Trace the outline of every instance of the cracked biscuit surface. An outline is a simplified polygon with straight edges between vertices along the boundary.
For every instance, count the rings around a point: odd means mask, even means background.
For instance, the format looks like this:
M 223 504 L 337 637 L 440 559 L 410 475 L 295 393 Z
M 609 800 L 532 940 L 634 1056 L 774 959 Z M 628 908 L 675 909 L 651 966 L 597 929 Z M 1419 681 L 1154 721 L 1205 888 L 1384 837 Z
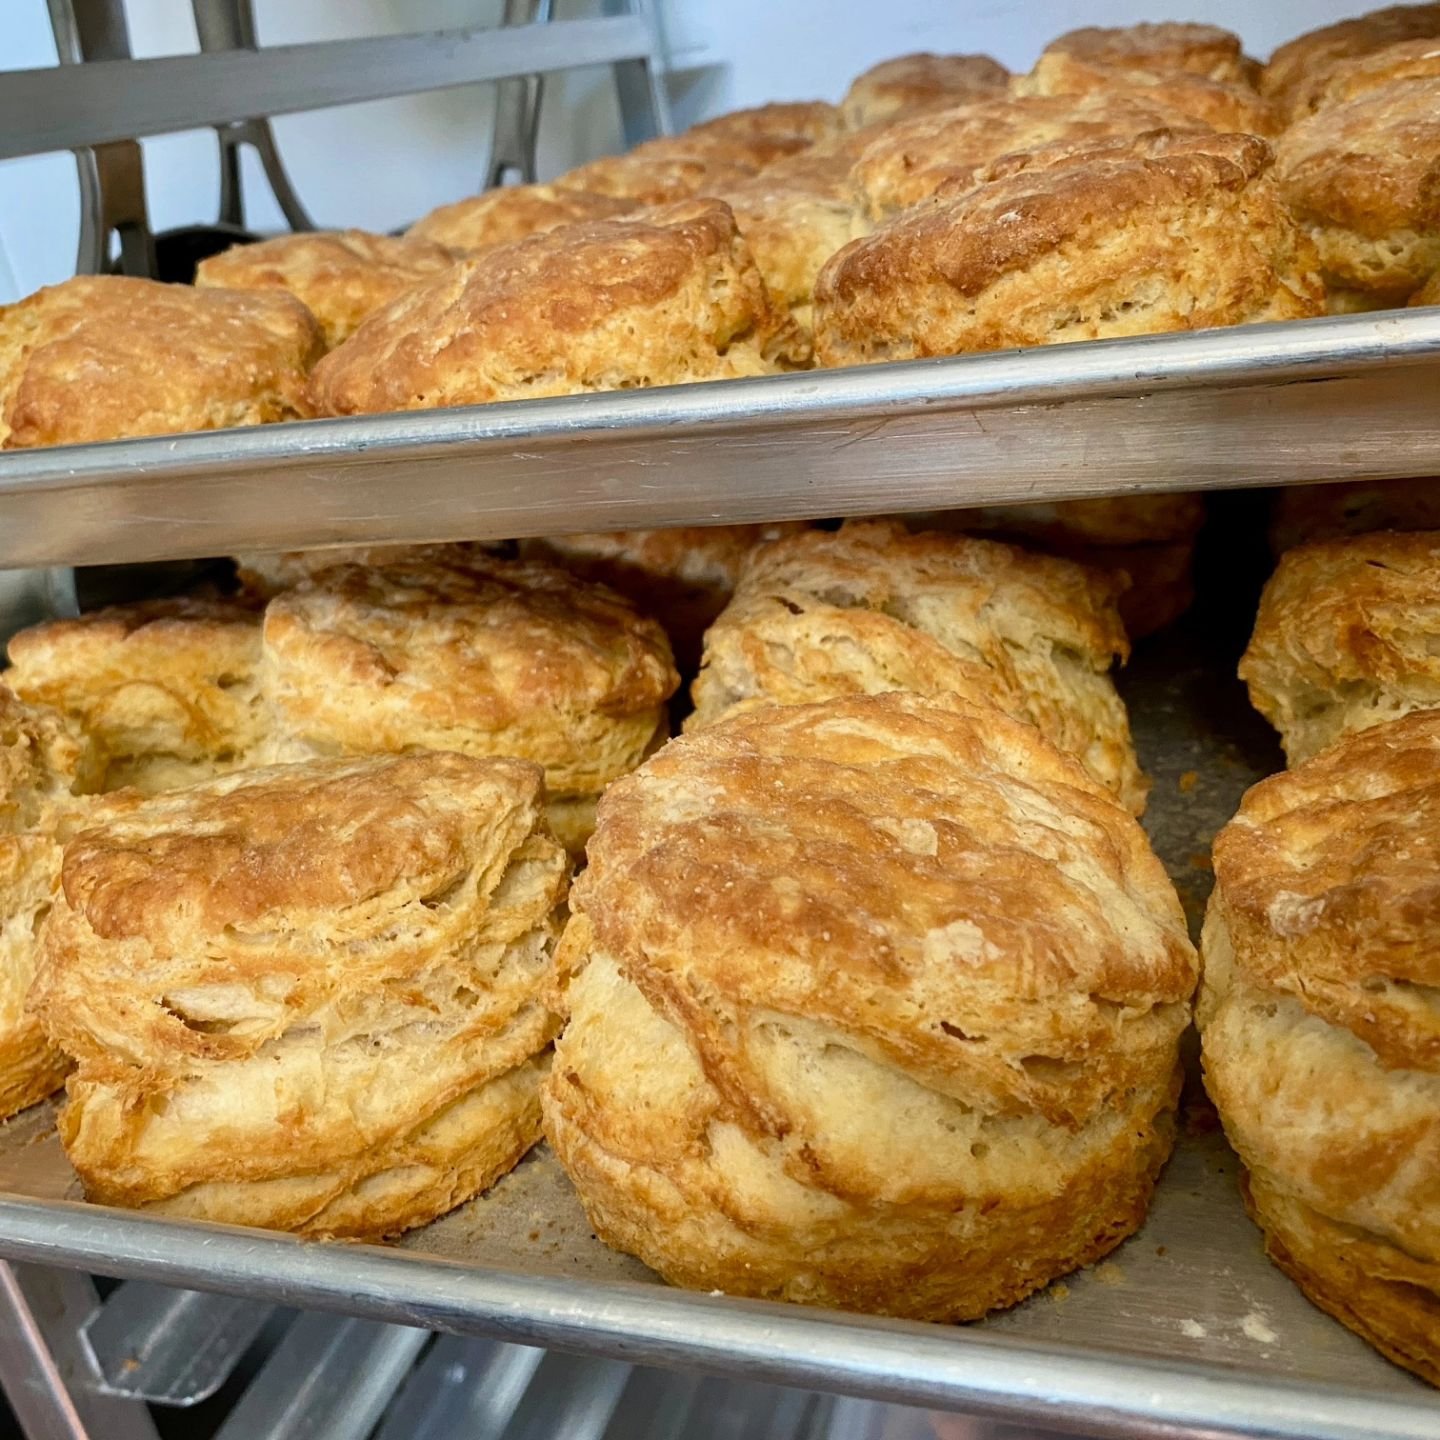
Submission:
M 506 1172 L 539 1137 L 537 1086 L 556 1023 L 543 1002 L 570 864 L 544 824 L 543 779 L 536 765 L 428 753 L 253 770 L 162 796 L 116 795 L 98 803 L 88 826 L 69 845 L 32 1002 L 53 1038 L 77 1063 L 60 1124 L 63 1143 L 91 1199 L 168 1214 L 338 1236 L 377 1237 L 427 1222 Z
M 305 375 L 324 349 L 320 327 L 304 305 L 287 293 L 207 290 L 118 276 L 85 276 L 50 286 L 0 310 L 0 448 L 16 449 L 245 426 L 304 417 L 310 414 Z
M 1004 93 L 1010 80 L 1009 71 L 987 55 L 921 53 L 902 56 L 881 62 L 857 77 L 849 88 L 841 107 L 846 124 L 854 131 L 911 115 Z
M 1066 561 L 967 536 L 937 533 L 909 534 L 899 522 L 851 522 L 838 532 L 808 531 L 778 541 L 751 555 L 733 599 L 707 634 L 688 730 L 704 727 L 742 710 L 897 689 L 933 695 L 955 692 L 988 702 L 1037 728 L 1136 812 L 1143 810 L 1147 784 L 1135 756 L 1126 713 L 1108 672 L 1129 651 L 1116 606 L 1120 581 Z
M 1203 932 L 1204 984 L 1198 1012 L 1207 1089 L 1246 1168 L 1245 1194 L 1272 1258 L 1320 1306 L 1398 1363 L 1440 1385 L 1440 966 L 1434 941 L 1440 909 L 1440 712 L 1421 712 L 1348 736 L 1313 758 L 1252 788 L 1214 845 L 1215 887 Z
M 1174 891 L 1134 819 L 1036 731 L 983 704 L 895 693 L 752 711 L 672 743 L 607 794 L 558 959 L 569 1018 L 544 1095 L 547 1135 L 575 1182 L 598 1235 L 685 1286 L 931 1319 L 964 1320 L 1015 1301 L 1063 1271 L 1103 1254 L 1138 1224 L 1166 1150 L 1195 961 Z

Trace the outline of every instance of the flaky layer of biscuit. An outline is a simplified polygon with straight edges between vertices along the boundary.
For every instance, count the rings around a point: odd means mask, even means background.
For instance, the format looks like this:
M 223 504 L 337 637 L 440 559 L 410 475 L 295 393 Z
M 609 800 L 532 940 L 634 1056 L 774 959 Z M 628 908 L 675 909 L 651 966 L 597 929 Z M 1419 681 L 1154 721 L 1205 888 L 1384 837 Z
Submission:
M 879 63 L 853 80 L 841 107 L 846 124 L 854 131 L 910 115 L 1003 93 L 1010 79 L 1007 69 L 986 55 L 935 54 L 926 52 L 902 56 Z
M 312 413 L 306 393 L 306 373 L 324 349 L 321 330 L 307 309 L 289 294 L 206 290 L 117 276 L 71 278 L 0 310 L 0 448 L 20 448 L 234 427 L 302 417 Z

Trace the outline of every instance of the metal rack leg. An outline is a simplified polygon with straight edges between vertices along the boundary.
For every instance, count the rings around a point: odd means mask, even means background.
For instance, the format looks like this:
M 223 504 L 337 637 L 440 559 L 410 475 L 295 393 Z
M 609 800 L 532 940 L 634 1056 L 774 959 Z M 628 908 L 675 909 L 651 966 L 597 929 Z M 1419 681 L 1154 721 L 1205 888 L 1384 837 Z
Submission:
M 651 49 L 648 58 L 617 62 L 614 67 L 624 143 L 629 148 L 670 130 L 669 106 L 663 80 L 664 52 L 659 20 L 652 0 L 603 0 L 602 10 L 605 15 L 636 14 L 645 21 L 651 33 Z
M 27 1440 L 157 1440 L 157 1433 L 145 1404 L 97 1393 L 99 1376 L 80 1332 L 100 1303 L 91 1279 L 76 1272 L 0 1261 L 0 1384 Z

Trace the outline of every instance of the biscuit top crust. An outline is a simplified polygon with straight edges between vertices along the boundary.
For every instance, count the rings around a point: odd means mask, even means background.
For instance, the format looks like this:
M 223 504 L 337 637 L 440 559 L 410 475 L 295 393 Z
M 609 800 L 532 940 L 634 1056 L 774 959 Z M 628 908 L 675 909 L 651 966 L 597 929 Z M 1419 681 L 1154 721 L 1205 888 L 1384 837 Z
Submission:
M 587 533 L 550 537 L 531 543 L 569 563 L 594 562 L 598 566 L 630 567 L 639 572 L 695 584 L 733 589 L 748 556 L 760 545 L 808 528 L 808 522 L 775 522 L 747 525 L 730 525 Z
M 437 208 L 411 226 L 408 235 L 438 243 L 454 251 L 475 254 L 572 224 L 616 218 L 635 209 L 635 201 L 552 184 L 530 184 L 496 189 Z
M 1287 202 L 1300 220 L 1345 226 L 1359 235 L 1380 239 L 1397 230 L 1435 231 L 1440 228 L 1440 92 L 1434 78 L 1403 79 L 1357 93 L 1354 99 L 1327 106 L 1293 124 L 1277 141 L 1275 175 Z
M 935 54 L 926 52 L 912 54 L 881 62 L 855 79 L 841 105 L 844 121 L 853 130 L 895 118 L 1002 93 L 1010 81 L 1009 71 L 989 56 L 976 54 Z
M 1002 156 L 1052 142 L 1088 143 L 1118 137 L 1127 139 L 1157 129 L 1191 130 L 1202 128 L 1193 117 L 1172 105 L 1144 100 L 1124 93 L 1097 92 L 1092 94 L 1007 96 L 929 113 L 885 128 L 855 162 L 851 180 L 864 199 L 871 218 L 883 219 L 933 197 L 946 182 L 967 188 L 986 165 Z
M 1005 274 L 1018 271 L 1102 223 L 1119 231 L 1128 213 L 1147 214 L 1196 202 L 1218 191 L 1241 191 L 1268 171 L 1272 153 L 1266 141 L 1254 136 L 1158 132 L 1107 144 L 1061 141 L 1050 147 L 1003 157 L 980 172 L 978 187 L 960 179 L 938 193 L 934 205 L 918 207 L 868 238 L 854 242 L 827 264 L 819 285 L 842 299 L 873 287 L 941 280 L 963 295 L 976 295 Z
M 1402 80 L 1429 80 L 1433 88 L 1440 79 L 1440 34 L 1397 44 L 1336 64 L 1296 99 L 1294 120 L 1327 106 L 1352 100 L 1370 91 Z
M 634 206 L 664 205 L 696 197 L 716 196 L 758 173 L 761 167 L 755 147 L 722 134 L 708 137 L 668 137 L 648 142 L 625 154 L 600 157 L 557 178 L 556 186 L 627 200 Z M 769 162 L 806 150 L 809 144 L 794 136 L 790 142 L 756 142 Z
M 294 295 L 311 310 L 323 328 L 327 345 L 332 347 L 348 337 L 368 313 L 392 300 L 413 285 L 453 265 L 456 257 L 443 245 L 421 238 L 379 235 L 353 230 L 284 235 L 249 245 L 239 245 L 201 262 L 196 271 L 195 286 L 230 290 L 283 291 Z
M 1271 777 L 1247 791 L 1237 815 L 1218 835 L 1213 849 L 1217 899 L 1233 942 L 1237 965 L 1331 1022 L 1358 1033 L 1387 1066 L 1440 1069 L 1440 1011 L 1433 999 L 1440 981 L 1440 799 L 1440 711 L 1421 711 L 1347 737 L 1293 769 Z
M 641 714 L 661 705 L 679 684 L 663 629 L 604 587 L 576 579 L 557 566 L 534 561 L 514 562 L 472 555 L 461 565 L 426 556 L 369 567 L 344 565 L 327 570 L 272 600 L 265 613 L 264 634 L 267 667 L 278 672 L 275 700 L 305 734 L 309 720 L 320 719 L 322 732 L 369 749 L 429 743 L 440 749 L 447 733 L 499 731 L 533 721 L 561 727 L 569 717 L 594 712 L 613 717 Z M 427 743 L 415 732 L 427 729 Z
M 1259 68 L 1244 56 L 1240 38 L 1232 32 L 1206 24 L 1165 22 L 1146 23 L 1125 27 L 1086 27 L 1056 37 L 1045 49 L 1043 55 L 1063 54 L 1088 63 L 1149 72 L 1185 72 L 1220 81 L 1253 83 Z
M 844 132 L 844 124 L 839 108 L 824 101 L 778 102 L 726 113 L 692 127 L 688 135 L 720 136 L 742 140 L 757 136 L 796 136 L 811 144 L 830 139 Z
M 0 684 L 0 834 L 11 835 L 47 825 L 57 806 L 63 806 L 75 794 L 88 787 L 93 760 L 88 743 L 56 710 L 24 703 L 6 685 Z
M 371 316 L 354 337 L 317 365 L 311 388 L 322 414 L 349 414 L 479 403 L 765 373 L 770 352 L 787 344 L 787 331 L 727 205 L 701 199 L 664 207 L 633 218 L 570 226 L 467 260 Z
M 319 325 L 302 303 L 285 293 L 206 290 L 117 276 L 74 277 L 0 309 L 0 449 L 77 443 L 269 422 L 308 415 L 304 376 L 324 348 Z
M 958 1064 L 978 1064 L 1002 1092 L 1073 1115 L 1093 1104 L 1088 1082 L 1063 1079 L 1078 1067 L 1046 1065 L 1041 1057 L 1098 1055 L 1113 1043 L 1117 1016 L 1185 1002 L 1197 969 L 1175 892 L 1136 821 L 1033 729 L 981 704 L 893 692 L 802 706 L 756 710 L 673 742 L 607 791 L 573 902 L 595 942 L 666 1013 L 682 1017 L 709 1061 L 745 1066 L 733 1032 L 716 1033 L 727 1008 L 801 1016 L 855 1038 L 862 1048 L 953 1085 Z M 1032 1059 L 1028 1069 L 989 1057 L 998 1037 Z
M 1306 108 L 1315 90 L 1322 89 L 1336 65 L 1406 41 L 1440 36 L 1440 3 L 1390 7 L 1303 34 L 1278 48 L 1264 68 L 1260 81 L 1261 89 L 1289 107 Z

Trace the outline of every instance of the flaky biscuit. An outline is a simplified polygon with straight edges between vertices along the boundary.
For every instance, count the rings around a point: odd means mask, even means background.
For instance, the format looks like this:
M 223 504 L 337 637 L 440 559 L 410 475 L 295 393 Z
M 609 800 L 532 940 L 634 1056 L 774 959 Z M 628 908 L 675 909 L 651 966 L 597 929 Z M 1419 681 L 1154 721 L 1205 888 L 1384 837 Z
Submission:
M 1293 124 L 1277 142 L 1275 173 L 1283 199 L 1316 243 L 1326 284 L 1336 289 L 1360 291 L 1389 302 L 1402 302 L 1440 268 L 1440 85 L 1433 79 L 1407 79 L 1364 91 L 1352 100 L 1331 104 Z
M 766 524 L 693 527 L 565 535 L 521 541 L 521 555 L 546 559 L 587 580 L 604 584 L 633 603 L 637 610 L 663 624 L 678 664 L 683 673 L 692 673 L 698 663 L 704 632 L 722 612 L 733 593 L 746 559 L 757 546 L 807 527 L 803 522 L 778 522 Z
M 839 108 L 824 101 L 776 102 L 724 113 L 693 126 L 687 135 L 715 136 L 745 140 L 755 136 L 796 136 L 810 145 L 835 138 L 844 131 L 844 122 Z
M 1105 64 L 1083 58 L 1063 50 L 1043 52 L 1030 73 L 1015 80 L 1011 93 L 1022 95 L 1128 94 L 1139 101 L 1176 110 L 1218 131 L 1253 133 L 1269 137 L 1279 133 L 1285 123 L 1284 113 L 1276 101 L 1261 95 L 1251 84 L 1184 71 L 1172 72 Z
M 423 747 L 480 756 L 517 756 L 543 765 L 554 809 L 551 823 L 573 849 L 583 847 L 584 833 L 565 825 L 568 805 L 589 800 L 639 762 L 665 725 L 665 703 L 678 684 L 664 632 L 614 594 L 543 563 L 505 561 L 474 554 L 461 565 L 430 556 L 376 566 L 333 567 L 272 600 L 265 614 L 262 683 L 284 755 L 399 752 Z
M 1253 788 L 1214 844 L 1215 885 L 1203 936 L 1205 980 L 1199 1011 L 1206 1081 L 1231 1141 L 1247 1167 L 1250 1211 L 1266 1232 L 1268 1251 L 1314 1301 L 1401 1364 L 1440 1384 L 1440 1015 L 1431 999 L 1440 983 L 1434 938 L 1440 918 L 1440 714 L 1430 710 L 1351 735 L 1312 759 Z
M 312 392 L 320 413 L 336 415 L 460 405 L 766 374 L 797 347 L 795 330 L 778 311 L 727 206 L 717 201 L 692 201 L 653 210 L 639 217 L 565 227 L 468 260 L 373 315 L 347 343 L 325 357 L 314 370 Z
M 202 290 L 119 276 L 86 276 L 48 287 L 0 311 L 0 448 L 11 449 L 235 427 L 310 415 L 305 374 L 324 349 L 320 328 L 305 306 L 288 294 Z
M 255 600 L 268 600 L 327 569 L 346 564 L 366 566 L 434 558 L 443 563 L 465 564 L 470 556 L 493 548 L 477 541 L 427 544 L 348 545 L 321 549 L 275 552 L 250 552 L 236 557 L 237 575 L 244 595 Z
M 856 161 L 851 178 L 872 220 L 884 220 L 931 198 L 944 185 L 968 185 L 988 164 L 1013 152 L 1028 152 L 1055 141 L 1080 144 L 1120 137 L 1126 139 L 1161 128 L 1199 128 L 1198 123 L 1178 107 L 1122 94 L 1095 94 L 1006 96 L 929 113 L 884 129 Z
M 251 291 L 282 291 L 293 295 L 309 309 L 321 326 L 327 347 L 332 348 L 350 336 L 368 314 L 387 304 L 414 285 L 450 267 L 457 259 L 446 246 L 422 238 L 379 235 L 359 230 L 294 233 L 247 245 L 238 245 L 200 262 L 195 274 L 196 287 Z
M 1239 36 L 1213 25 L 1181 22 L 1144 22 L 1125 27 L 1086 27 L 1062 34 L 1045 47 L 1041 59 L 1060 56 L 1078 63 L 1141 72 L 1191 74 L 1217 81 L 1253 85 L 1259 76 L 1259 65 L 1245 56 Z
M 77 1063 L 60 1135 L 90 1197 L 108 1203 L 321 1234 L 377 1236 L 429 1221 L 513 1164 L 535 1138 L 535 1089 L 555 1024 L 543 1002 L 570 865 L 544 824 L 542 773 L 524 762 L 426 754 L 259 769 L 147 800 L 128 792 L 97 805 L 92 824 L 70 843 L 32 1002 L 52 1036 Z
M 1108 672 L 1129 650 L 1115 606 L 1120 583 L 1065 561 L 962 535 L 908 532 L 898 522 L 849 523 L 838 532 L 806 531 L 769 545 L 751 555 L 732 600 L 706 636 L 702 668 L 693 688 L 695 707 L 686 729 L 698 729 L 755 706 L 806 703 L 835 697 L 898 689 L 936 696 L 952 692 L 978 698 L 1032 724 L 1137 812 L 1143 809 L 1147 786 L 1131 745 L 1127 716 Z
M 1400 80 L 1423 79 L 1434 83 L 1440 79 L 1440 34 L 1402 42 L 1340 62 L 1325 70 L 1295 101 L 1296 119 L 1332 104 L 1353 100 L 1370 91 Z
M 259 693 L 260 615 L 244 603 L 180 597 L 117 606 L 31 627 L 10 638 L 7 682 L 22 699 L 54 707 L 72 719 L 92 738 L 103 767 L 103 788 L 134 785 L 149 792 L 184 785 L 253 762 L 269 731 Z
M 1196 968 L 1175 894 L 1134 820 L 1035 731 L 983 706 L 895 693 L 751 712 L 671 744 L 607 794 L 558 959 L 569 1017 L 543 1096 L 547 1135 L 576 1184 L 597 1233 L 683 1285 L 931 1319 L 971 1319 L 1106 1251 L 1137 1225 L 1168 1145 L 1178 1054 Z
M 1440 3 L 1388 7 L 1303 34 L 1278 48 L 1265 66 L 1260 79 L 1261 90 L 1274 97 L 1292 113 L 1309 110 L 1317 93 L 1323 90 L 1336 66 L 1404 42 L 1440 37 Z
M 83 812 L 81 796 L 98 782 L 93 752 L 82 736 L 55 711 L 25 704 L 0 684 L 0 1121 L 58 1089 L 69 1065 L 64 1056 L 48 1042 L 39 1021 L 25 1011 L 25 1001 L 35 972 L 39 939 L 59 874 L 62 837 Z
M 572 224 L 615 218 L 637 208 L 632 200 L 549 184 L 529 184 L 494 189 L 435 209 L 411 226 L 406 234 L 440 244 L 455 251 L 476 254 Z
M 1272 507 L 1269 534 L 1272 551 L 1277 555 L 1300 544 L 1386 530 L 1411 531 L 1440 531 L 1440 477 L 1411 479 L 1343 482 L 1285 487 L 1276 494 Z
M 846 124 L 856 130 L 905 116 L 1002 93 L 1009 82 L 1009 71 L 987 55 L 937 54 L 925 52 L 896 57 L 873 66 L 853 81 L 840 107 Z
M 1263 593 L 1252 638 L 1238 668 L 1255 706 L 1278 730 L 1289 762 L 1296 765 L 1347 734 L 1381 724 L 1417 709 L 1440 707 L 1440 655 L 1433 640 L 1440 631 L 1440 532 L 1380 533 L 1297 546 L 1285 552 Z
M 629 201 L 635 205 L 663 205 L 694 198 L 716 196 L 759 173 L 761 160 L 753 146 L 724 135 L 686 141 L 681 137 L 663 137 L 623 154 L 601 157 L 559 176 L 555 182 L 558 187 L 582 190 Z M 764 149 L 764 159 L 771 162 L 809 147 L 796 136 L 790 142 L 772 143 Z
M 1271 148 L 1257 136 L 1156 133 L 1079 148 L 1067 143 L 1003 159 L 983 173 L 996 177 L 967 190 L 960 184 L 841 250 L 823 269 L 816 286 L 815 341 L 817 362 L 835 366 L 1302 317 L 1322 312 L 1324 291 L 1314 270 L 1314 251 L 1282 204 L 1270 176 Z

